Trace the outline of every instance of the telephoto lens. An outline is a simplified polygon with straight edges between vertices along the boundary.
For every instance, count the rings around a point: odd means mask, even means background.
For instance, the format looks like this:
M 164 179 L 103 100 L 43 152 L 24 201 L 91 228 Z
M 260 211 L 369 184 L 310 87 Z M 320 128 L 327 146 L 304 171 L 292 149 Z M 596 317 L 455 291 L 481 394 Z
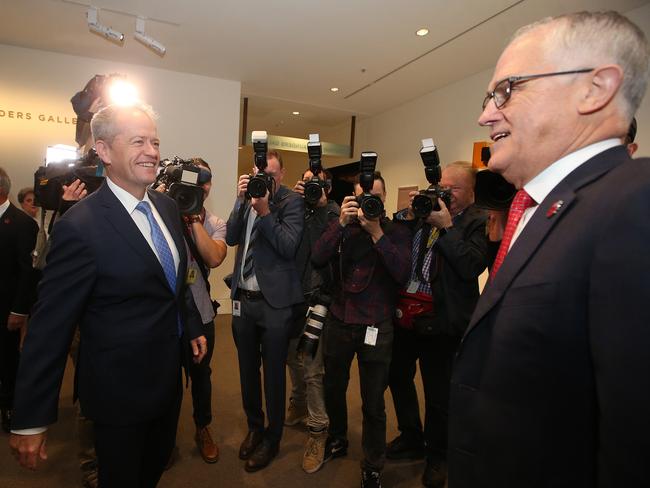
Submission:
M 305 354 L 309 354 L 313 357 L 315 356 L 326 317 L 329 309 L 323 304 L 316 304 L 309 308 L 307 316 L 305 328 L 299 342 L 297 349 Z

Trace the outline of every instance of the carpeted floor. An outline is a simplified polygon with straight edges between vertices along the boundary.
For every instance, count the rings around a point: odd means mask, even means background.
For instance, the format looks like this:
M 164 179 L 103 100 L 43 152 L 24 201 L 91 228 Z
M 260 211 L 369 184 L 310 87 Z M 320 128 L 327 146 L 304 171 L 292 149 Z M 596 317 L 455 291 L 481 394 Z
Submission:
M 246 432 L 246 424 L 241 404 L 236 353 L 231 334 L 229 315 L 220 315 L 217 320 L 215 353 L 212 360 L 213 376 L 213 409 L 214 417 L 211 430 L 220 447 L 220 460 L 214 465 L 205 464 L 200 457 L 193 441 L 194 429 L 191 414 L 191 397 L 187 389 L 183 402 L 177 441 L 180 457 L 172 468 L 164 474 L 159 488 L 258 487 L 289 488 L 354 487 L 359 486 L 361 451 L 361 411 L 357 367 L 353 365 L 348 397 L 350 447 L 347 457 L 334 460 L 326 465 L 317 473 L 309 475 L 304 473 L 300 467 L 307 434 L 304 427 L 286 427 L 279 454 L 269 467 L 251 475 L 243 470 L 243 462 L 238 459 L 238 447 Z M 48 439 L 48 460 L 35 473 L 20 468 L 9 453 L 6 434 L 0 432 L 0 441 L 6 447 L 0 447 L 0 488 L 72 488 L 80 486 L 75 435 L 76 406 L 72 405 L 72 370 L 70 362 L 66 371 L 60 399 L 59 421 L 50 428 Z M 388 462 L 383 474 L 383 486 L 390 488 L 421 487 L 420 478 L 424 465 L 424 461 Z M 388 423 L 386 440 L 390 440 L 398 433 L 390 393 L 386 392 L 386 406 Z M 419 377 L 417 384 L 422 399 Z

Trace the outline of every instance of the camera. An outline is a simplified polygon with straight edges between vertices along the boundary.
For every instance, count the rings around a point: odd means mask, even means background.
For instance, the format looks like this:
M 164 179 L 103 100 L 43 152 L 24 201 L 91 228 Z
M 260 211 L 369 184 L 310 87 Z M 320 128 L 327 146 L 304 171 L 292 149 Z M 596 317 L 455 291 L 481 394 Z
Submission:
M 369 219 L 374 219 L 380 217 L 384 211 L 384 206 L 382 200 L 377 196 L 370 193 L 374 184 L 375 168 L 378 155 L 374 152 L 361 152 L 359 183 L 363 191 L 362 195 L 357 197 L 357 201 L 365 217 Z
M 516 193 L 516 188 L 499 174 L 486 169 L 476 173 L 475 198 L 475 206 L 488 210 L 507 210 L 510 206 L 513 199 Z M 481 161 L 486 167 L 490 157 L 490 150 L 489 146 L 484 146 L 481 151 Z
M 320 338 L 331 301 L 331 296 L 321 288 L 313 293 L 310 300 L 307 315 L 305 327 L 303 333 L 300 338 L 297 348 L 298 351 L 304 354 L 311 354 L 312 358 L 315 356 L 318 346 Z
M 252 140 L 254 152 L 254 163 L 258 171 L 255 175 L 249 175 L 250 179 L 248 183 L 246 196 L 249 198 L 263 198 L 269 191 L 269 199 L 271 199 L 274 192 L 274 186 L 275 182 L 273 177 L 264 172 L 267 166 L 267 152 L 268 148 L 266 131 L 252 131 Z
M 427 189 L 421 191 L 414 198 L 412 204 L 413 213 L 419 218 L 425 218 L 433 211 L 439 211 L 440 207 L 438 199 L 442 199 L 446 206 L 449 207 L 451 199 L 451 190 L 438 184 L 441 178 L 441 172 L 439 156 L 435 145 L 432 139 L 423 139 L 420 153 L 425 169 L 425 175 L 430 185 Z
M 176 156 L 171 159 L 166 159 L 160 162 L 160 166 L 159 173 L 155 181 L 152 185 L 152 188 L 156 188 L 162 184 L 165 184 L 165 193 L 177 202 L 181 214 L 186 215 L 195 215 L 201 212 L 203 205 L 203 198 L 204 192 L 202 185 L 211 180 L 211 175 L 208 170 L 195 164 L 192 160 L 184 160 Z
M 321 198 L 324 191 L 329 190 L 330 184 L 327 180 L 323 180 L 319 176 L 323 170 L 321 161 L 322 149 L 318 134 L 310 134 L 307 146 L 309 161 L 309 169 L 312 174 L 312 178 L 304 184 L 304 197 L 306 205 L 310 207 L 315 207 Z
M 34 175 L 34 191 L 36 204 L 41 206 L 44 210 L 58 210 L 63 193 L 63 185 L 69 185 L 78 179 L 85 183 L 85 188 L 88 194 L 92 193 L 99 188 L 104 179 L 102 175 L 103 165 L 96 152 L 93 148 L 83 157 L 76 159 L 76 150 L 62 152 L 60 146 L 49 146 L 45 165 L 38 168 Z

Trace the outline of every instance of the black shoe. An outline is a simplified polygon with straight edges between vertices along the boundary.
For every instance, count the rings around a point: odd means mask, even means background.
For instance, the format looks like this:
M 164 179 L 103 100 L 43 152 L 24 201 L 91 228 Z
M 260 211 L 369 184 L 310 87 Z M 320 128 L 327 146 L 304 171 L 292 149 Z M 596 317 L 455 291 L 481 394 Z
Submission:
M 422 484 L 428 488 L 443 488 L 447 479 L 447 463 L 444 461 L 438 461 L 436 462 L 427 460 L 426 466 L 422 478 Z
M 361 483 L 361 488 L 381 488 L 381 476 L 380 472 L 376 471 L 366 470 L 362 470 Z
M 11 410 L 6 409 L 2 409 L 1 412 L 1 422 L 2 430 L 6 433 L 10 433 L 11 415 Z
M 239 453 L 239 458 L 243 460 L 247 460 L 251 457 L 258 446 L 262 442 L 263 438 L 263 433 L 256 431 L 249 431 L 246 437 L 240 446 Z
M 387 444 L 386 451 L 386 458 L 391 460 L 414 459 L 421 459 L 425 457 L 424 444 L 422 441 L 414 441 L 405 437 L 403 433 Z
M 329 460 L 347 455 L 348 443 L 349 442 L 345 439 L 329 437 L 326 442 L 324 458 L 323 463 L 328 462 Z
M 245 465 L 245 470 L 248 472 L 255 472 L 264 468 L 278 455 L 279 446 L 270 442 L 268 439 L 264 439 L 258 446 L 257 448 L 247 461 Z

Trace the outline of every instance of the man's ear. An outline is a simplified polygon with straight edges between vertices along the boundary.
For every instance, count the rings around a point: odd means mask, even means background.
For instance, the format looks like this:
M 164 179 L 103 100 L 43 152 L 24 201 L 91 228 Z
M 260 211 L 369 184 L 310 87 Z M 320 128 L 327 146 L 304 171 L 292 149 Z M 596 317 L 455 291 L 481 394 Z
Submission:
M 623 78 L 623 71 L 621 67 L 617 65 L 606 65 L 595 69 L 593 73 L 589 73 L 591 77 L 589 89 L 580 101 L 578 107 L 579 112 L 584 115 L 596 112 L 607 106 L 618 93 L 622 84 Z
M 101 140 L 97 140 L 95 143 L 95 149 L 98 155 L 104 164 L 109 165 L 111 164 L 110 157 L 110 150 L 109 152 L 110 146 L 105 141 Z

